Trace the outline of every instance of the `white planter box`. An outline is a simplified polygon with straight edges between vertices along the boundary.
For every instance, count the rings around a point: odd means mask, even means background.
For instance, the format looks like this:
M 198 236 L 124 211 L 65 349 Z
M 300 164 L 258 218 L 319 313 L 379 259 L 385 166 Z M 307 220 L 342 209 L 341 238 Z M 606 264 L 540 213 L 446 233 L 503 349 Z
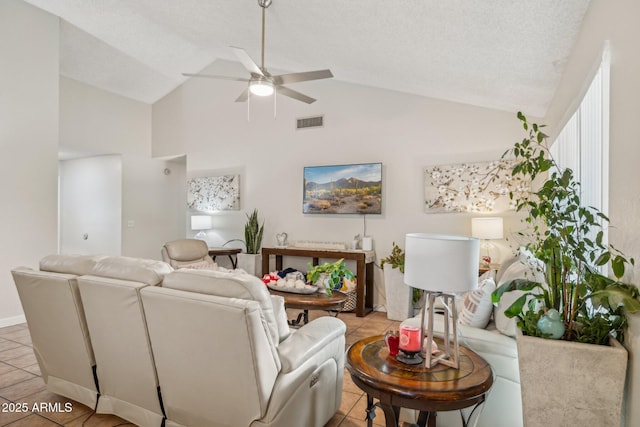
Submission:
M 395 269 L 389 264 L 385 264 L 383 268 L 386 303 L 387 315 L 388 319 L 393 320 L 402 321 L 413 316 L 412 297 L 412 289 L 404 283 L 404 275 L 399 269 Z
M 248 273 L 258 277 L 262 277 L 262 258 L 261 254 L 256 254 L 238 253 L 237 256 L 237 268 L 242 269 Z
M 517 333 L 517 341 L 524 423 L 525 427 L 549 426 L 560 427 L 590 426 L 607 427 L 621 427 L 621 414 L 628 357 L 626 349 L 616 340 L 611 339 L 611 346 L 605 346 L 539 338 L 524 336 L 518 328 Z

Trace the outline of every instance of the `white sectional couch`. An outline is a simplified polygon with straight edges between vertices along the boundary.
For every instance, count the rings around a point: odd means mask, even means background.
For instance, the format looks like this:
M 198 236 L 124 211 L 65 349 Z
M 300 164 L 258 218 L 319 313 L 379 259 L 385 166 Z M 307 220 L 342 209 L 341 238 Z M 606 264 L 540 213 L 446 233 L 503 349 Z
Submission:
M 140 426 L 281 426 L 300 425 L 322 427 L 338 411 L 342 390 L 345 324 L 337 318 L 325 317 L 313 321 L 292 333 L 288 329 L 283 299 L 271 296 L 260 279 L 237 271 L 175 270 L 164 262 L 121 257 L 53 255 L 42 259 L 39 271 L 22 267 L 12 271 L 32 338 L 33 346 L 45 383 L 50 391 L 80 402 L 103 413 L 115 414 Z

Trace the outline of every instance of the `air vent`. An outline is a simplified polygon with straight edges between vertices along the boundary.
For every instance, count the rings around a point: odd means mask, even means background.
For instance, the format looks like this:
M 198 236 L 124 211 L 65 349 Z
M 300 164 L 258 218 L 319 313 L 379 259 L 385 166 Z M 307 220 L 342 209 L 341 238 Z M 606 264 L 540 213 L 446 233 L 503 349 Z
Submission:
M 323 127 L 323 116 L 318 116 L 314 117 L 300 118 L 296 119 L 296 129 L 314 128 L 319 127 Z

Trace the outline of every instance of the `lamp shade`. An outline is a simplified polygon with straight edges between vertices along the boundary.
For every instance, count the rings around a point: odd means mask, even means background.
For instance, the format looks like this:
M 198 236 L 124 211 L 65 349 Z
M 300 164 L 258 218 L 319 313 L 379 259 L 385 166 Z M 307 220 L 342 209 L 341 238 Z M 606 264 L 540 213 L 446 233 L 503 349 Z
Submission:
M 191 216 L 191 230 L 208 230 L 212 228 L 212 220 L 211 216 L 201 215 L 197 215 L 195 216 Z
M 503 237 L 503 219 L 499 217 L 480 217 L 478 218 L 472 218 L 472 236 L 476 238 L 485 240 L 502 239 Z
M 478 239 L 462 236 L 443 235 L 423 233 L 411 233 L 406 235 L 405 246 L 405 256 L 404 279 L 406 284 L 412 287 L 428 291 L 449 293 L 464 292 L 476 288 L 479 268 L 480 243 Z

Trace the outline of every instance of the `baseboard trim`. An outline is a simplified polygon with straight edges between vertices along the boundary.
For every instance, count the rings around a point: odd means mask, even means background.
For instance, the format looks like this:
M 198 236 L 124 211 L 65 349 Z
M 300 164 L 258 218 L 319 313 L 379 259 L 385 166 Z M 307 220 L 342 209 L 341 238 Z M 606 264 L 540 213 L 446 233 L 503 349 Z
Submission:
M 17 316 L 5 318 L 0 319 L 0 328 L 11 326 L 18 324 L 25 323 L 26 319 L 24 315 L 21 315 Z

